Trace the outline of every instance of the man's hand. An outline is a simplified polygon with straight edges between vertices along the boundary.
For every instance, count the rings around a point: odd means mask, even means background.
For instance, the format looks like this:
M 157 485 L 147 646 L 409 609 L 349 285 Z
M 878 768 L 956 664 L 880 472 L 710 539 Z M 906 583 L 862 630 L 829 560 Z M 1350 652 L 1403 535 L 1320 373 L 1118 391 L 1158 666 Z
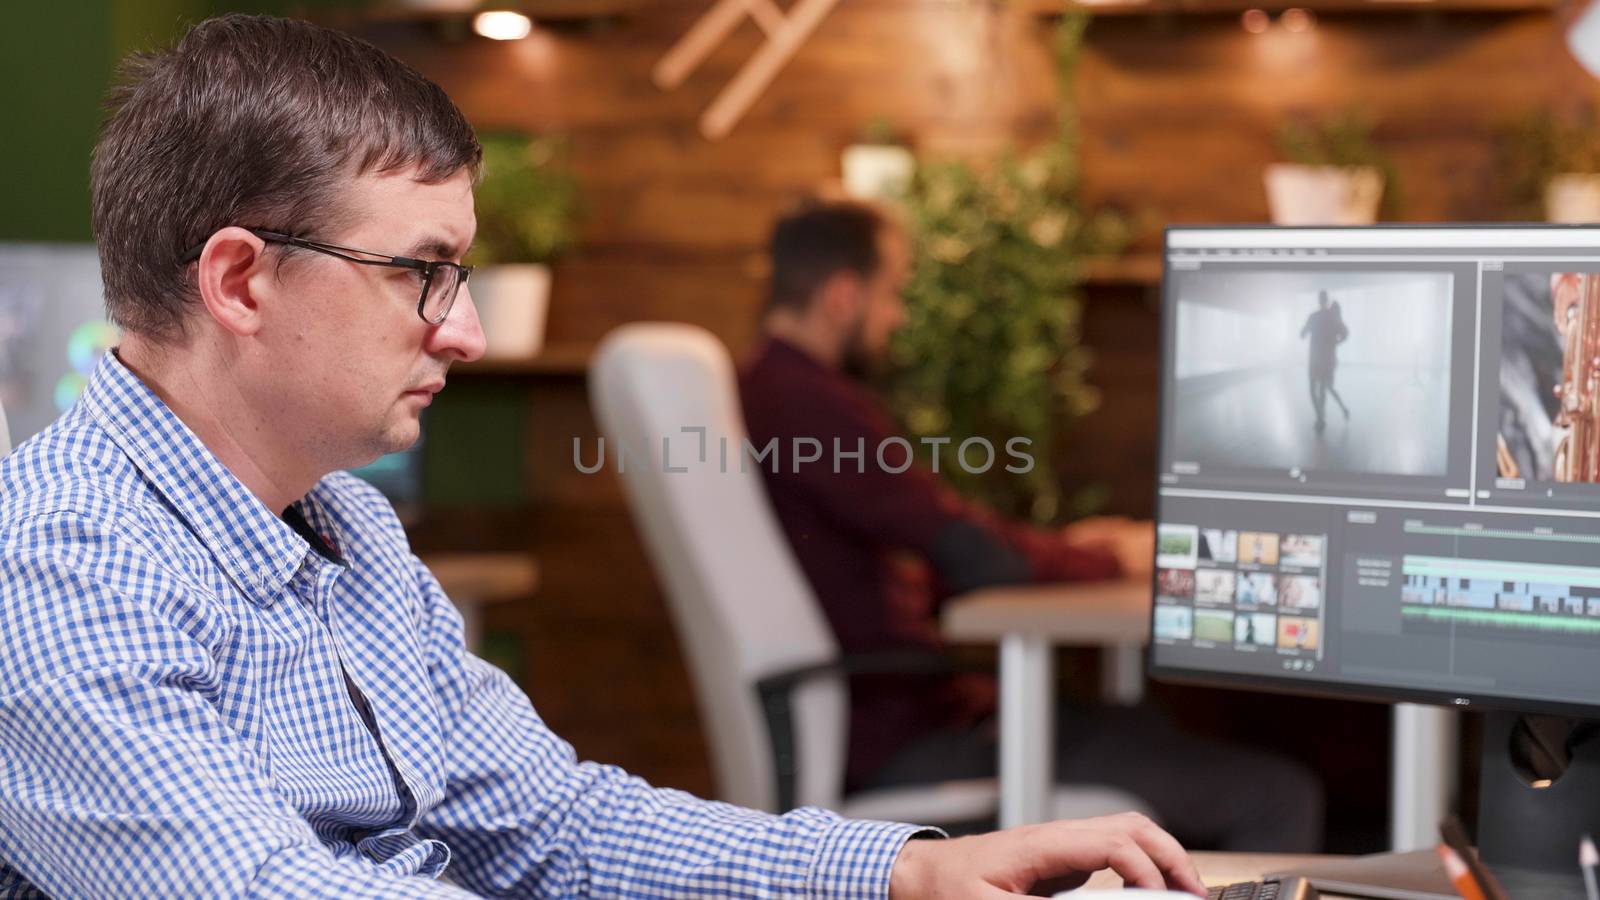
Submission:
M 1124 517 L 1093 517 L 1070 524 L 1062 531 L 1065 538 L 1074 545 L 1102 549 L 1115 555 L 1125 575 L 1131 577 L 1148 576 L 1152 570 L 1155 552 L 1155 531 L 1153 523 L 1146 521 L 1137 521 Z
M 1020 827 L 985 835 L 948 840 L 912 840 L 904 846 L 891 871 L 889 900 L 967 900 L 974 897 L 984 900 L 1023 896 L 1063 881 L 1081 880 L 1099 869 L 1113 868 L 1129 887 L 1182 890 L 1204 896 L 1206 890 L 1191 860 L 1176 840 L 1142 814 L 1128 813 L 1114 816 Z

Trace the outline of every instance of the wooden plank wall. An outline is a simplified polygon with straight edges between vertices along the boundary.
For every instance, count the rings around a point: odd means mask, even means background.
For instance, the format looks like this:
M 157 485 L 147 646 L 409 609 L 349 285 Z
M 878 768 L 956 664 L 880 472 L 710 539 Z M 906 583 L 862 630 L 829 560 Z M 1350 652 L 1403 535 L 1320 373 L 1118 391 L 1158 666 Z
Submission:
M 1010 141 L 1046 135 L 1052 127 L 1051 23 L 995 0 L 850 0 L 841 4 L 734 131 L 718 144 L 699 137 L 695 119 L 762 41 L 754 25 L 743 26 L 681 89 L 665 94 L 650 83 L 649 69 L 704 8 L 707 0 L 660 0 L 646 12 L 612 22 L 542 30 L 522 42 L 445 41 L 415 27 L 387 25 L 365 33 L 442 83 L 478 126 L 568 133 L 587 208 L 582 249 L 559 265 L 549 331 L 552 342 L 592 342 L 617 324 L 646 318 L 700 323 L 740 350 L 751 336 L 763 279 L 760 247 L 771 218 L 793 200 L 838 175 L 838 152 L 876 118 L 884 118 L 924 150 L 981 156 Z M 1490 137 L 1498 124 L 1535 106 L 1570 103 L 1588 84 L 1560 47 L 1559 24 L 1549 13 L 1324 15 L 1312 35 L 1247 35 L 1232 16 L 1100 18 L 1091 27 L 1076 94 L 1083 113 L 1086 189 L 1145 223 L 1139 247 L 1155 247 L 1161 223 L 1261 221 L 1267 215 L 1259 171 L 1272 157 L 1271 133 L 1284 113 L 1329 113 L 1357 105 L 1376 110 L 1405 181 L 1406 219 L 1495 219 L 1497 203 Z M 525 540 L 541 557 L 545 583 L 533 604 L 494 612 L 489 624 L 521 633 L 527 645 L 526 683 L 545 717 L 587 757 L 623 765 L 659 783 L 707 793 L 711 788 L 692 698 L 670 622 L 612 476 L 579 476 L 570 462 L 573 436 L 595 445 L 581 377 L 528 376 L 529 469 L 539 516 Z M 1069 472 L 1111 484 L 1114 511 L 1149 515 L 1156 381 L 1156 306 L 1149 286 L 1093 286 L 1086 332 L 1099 353 L 1106 403 L 1081 436 Z M 1317 759 L 1342 793 L 1381 807 L 1381 749 L 1351 752 L 1317 732 L 1296 748 Z M 1316 704 L 1318 718 L 1382 733 L 1379 708 Z M 1234 715 L 1220 699 L 1194 708 L 1226 723 Z M 1340 767 L 1359 783 L 1339 785 Z M 1287 709 L 1260 700 L 1252 710 Z

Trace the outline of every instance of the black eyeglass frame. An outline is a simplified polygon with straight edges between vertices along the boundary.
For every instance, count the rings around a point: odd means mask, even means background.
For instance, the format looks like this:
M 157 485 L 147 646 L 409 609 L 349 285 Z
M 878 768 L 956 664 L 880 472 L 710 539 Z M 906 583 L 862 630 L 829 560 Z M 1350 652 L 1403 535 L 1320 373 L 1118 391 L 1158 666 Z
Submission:
M 397 256 L 298 237 L 262 228 L 244 227 L 251 233 L 264 241 L 297 247 L 318 252 L 361 265 L 407 268 L 421 272 L 423 276 L 422 287 L 417 306 L 417 315 L 430 326 L 440 325 L 447 319 L 462 286 L 467 283 L 473 267 L 446 261 L 425 260 L 402 256 Z M 437 319 L 429 319 L 425 313 L 426 302 L 436 273 L 442 269 L 456 270 L 455 289 L 447 300 Z M 206 244 L 202 243 L 191 249 L 184 257 L 183 265 L 197 261 Z M 364 254 L 379 259 L 365 259 L 346 255 L 350 253 Z

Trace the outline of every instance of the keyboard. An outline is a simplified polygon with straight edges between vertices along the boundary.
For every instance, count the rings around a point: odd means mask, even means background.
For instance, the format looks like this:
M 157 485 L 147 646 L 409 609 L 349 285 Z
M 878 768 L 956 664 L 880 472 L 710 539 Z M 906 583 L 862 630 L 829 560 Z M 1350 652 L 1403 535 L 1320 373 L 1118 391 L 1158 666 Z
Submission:
M 1242 882 L 1208 888 L 1208 900 L 1316 900 L 1318 893 L 1305 878 L 1285 877 L 1253 882 Z

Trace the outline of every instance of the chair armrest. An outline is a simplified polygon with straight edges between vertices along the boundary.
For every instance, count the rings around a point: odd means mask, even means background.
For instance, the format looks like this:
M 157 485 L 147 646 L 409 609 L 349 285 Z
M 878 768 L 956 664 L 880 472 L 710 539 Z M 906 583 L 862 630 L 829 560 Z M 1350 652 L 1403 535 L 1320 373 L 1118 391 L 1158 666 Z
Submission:
M 965 671 L 991 671 L 988 667 L 969 665 L 933 651 L 921 650 L 897 650 L 843 655 L 832 660 L 801 666 L 767 675 L 756 682 L 755 687 L 767 727 L 773 756 L 777 809 L 780 814 L 796 806 L 798 754 L 795 741 L 792 702 L 792 695 L 797 687 L 818 677 L 885 674 L 931 675 L 952 674 Z

